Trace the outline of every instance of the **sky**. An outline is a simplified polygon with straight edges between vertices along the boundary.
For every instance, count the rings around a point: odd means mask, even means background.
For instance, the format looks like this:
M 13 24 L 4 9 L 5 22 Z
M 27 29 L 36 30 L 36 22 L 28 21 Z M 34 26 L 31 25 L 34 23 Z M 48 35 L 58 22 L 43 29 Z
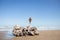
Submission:
M 0 26 L 13 25 L 20 24 L 18 25 L 27 26 L 29 24 L 29 20 L 28 22 L 29 17 L 32 17 L 32 25 L 35 26 L 39 26 L 43 25 L 47 26 L 56 25 L 60 26 L 60 0 L 0 0 Z

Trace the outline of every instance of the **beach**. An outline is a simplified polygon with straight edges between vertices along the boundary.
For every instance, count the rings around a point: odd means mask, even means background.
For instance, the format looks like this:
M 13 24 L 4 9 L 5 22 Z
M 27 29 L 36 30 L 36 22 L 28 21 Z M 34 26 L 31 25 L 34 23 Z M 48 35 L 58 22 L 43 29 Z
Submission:
M 13 33 L 9 33 L 8 31 L 0 31 L 0 40 L 60 40 L 60 30 L 41 30 L 39 34 L 40 35 L 30 36 L 26 36 L 16 37 L 11 34 Z

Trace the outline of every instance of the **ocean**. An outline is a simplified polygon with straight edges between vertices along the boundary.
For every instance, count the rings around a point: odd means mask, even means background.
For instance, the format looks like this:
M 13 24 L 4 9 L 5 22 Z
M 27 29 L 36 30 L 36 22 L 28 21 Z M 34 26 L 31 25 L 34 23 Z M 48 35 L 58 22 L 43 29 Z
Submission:
M 48 26 L 44 26 L 46 25 L 42 26 L 33 26 L 36 27 L 39 31 L 44 30 L 60 30 L 60 25 Z M 0 26 L 0 31 L 12 31 L 14 26 Z

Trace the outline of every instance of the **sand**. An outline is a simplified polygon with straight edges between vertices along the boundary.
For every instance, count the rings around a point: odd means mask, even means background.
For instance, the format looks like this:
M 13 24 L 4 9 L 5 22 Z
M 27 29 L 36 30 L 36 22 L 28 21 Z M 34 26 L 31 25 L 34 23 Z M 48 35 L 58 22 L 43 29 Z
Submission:
M 0 40 L 60 40 L 60 30 L 43 30 L 45 31 L 40 31 L 40 34 L 39 35 L 31 36 L 26 36 L 16 37 L 11 34 L 13 33 L 9 33 L 6 31 L 0 31 Z

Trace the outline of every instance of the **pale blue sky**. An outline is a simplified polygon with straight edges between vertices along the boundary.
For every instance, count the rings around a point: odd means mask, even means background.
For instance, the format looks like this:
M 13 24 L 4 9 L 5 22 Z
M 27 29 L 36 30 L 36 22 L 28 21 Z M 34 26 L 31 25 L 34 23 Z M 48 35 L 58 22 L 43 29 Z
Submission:
M 16 25 L 14 24 L 24 25 L 24 26 L 28 24 L 28 18 L 31 17 L 33 18 L 32 25 L 36 26 L 39 25 L 37 26 L 44 25 L 60 25 L 60 1 L 58 0 L 0 0 L 0 25 Z

